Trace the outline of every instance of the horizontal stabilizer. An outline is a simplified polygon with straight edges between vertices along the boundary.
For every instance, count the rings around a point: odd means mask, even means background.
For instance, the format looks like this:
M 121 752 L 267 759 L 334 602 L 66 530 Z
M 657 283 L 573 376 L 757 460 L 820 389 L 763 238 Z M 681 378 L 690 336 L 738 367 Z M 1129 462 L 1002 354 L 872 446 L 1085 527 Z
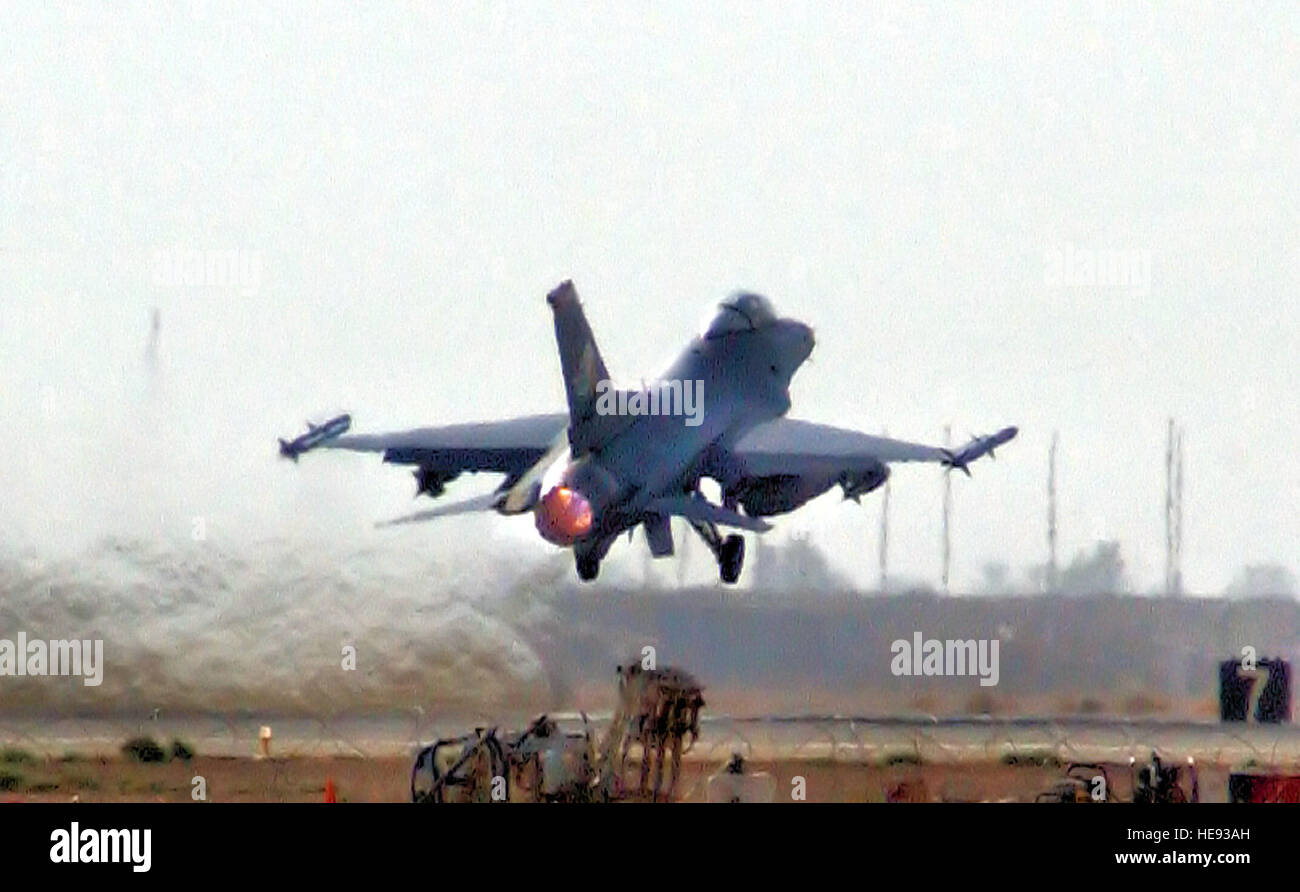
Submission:
M 765 532 L 772 529 L 771 525 L 758 518 L 750 517 L 712 503 L 697 495 L 661 499 L 653 501 L 647 508 L 647 513 L 653 513 L 684 517 L 688 519 L 758 532 Z
M 504 494 L 497 491 L 462 501 L 407 515 L 390 520 L 376 523 L 376 528 L 380 528 L 426 521 L 440 517 L 487 511 L 495 511 Z

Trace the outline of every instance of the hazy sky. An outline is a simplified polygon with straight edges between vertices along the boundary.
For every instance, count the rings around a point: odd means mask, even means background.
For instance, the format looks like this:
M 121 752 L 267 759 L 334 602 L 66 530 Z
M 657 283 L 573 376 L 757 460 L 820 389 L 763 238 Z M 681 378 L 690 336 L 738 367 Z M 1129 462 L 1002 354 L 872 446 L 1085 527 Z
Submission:
M 409 475 L 366 456 L 314 455 L 296 468 L 275 459 L 274 440 L 337 408 L 353 411 L 357 431 L 562 410 L 563 394 L 545 292 L 572 276 L 613 374 L 626 379 L 658 371 L 728 291 L 752 288 L 816 328 L 819 346 L 793 384 L 794 416 L 933 442 L 1018 423 L 1022 436 L 955 486 L 954 583 L 963 588 L 991 558 L 1019 565 L 1044 560 L 1045 467 L 1051 430 L 1059 429 L 1061 555 L 1106 538 L 1121 539 L 1138 589 L 1155 588 L 1163 576 L 1164 422 L 1172 414 L 1186 427 L 1185 573 L 1189 590 L 1219 592 L 1242 563 L 1274 559 L 1296 567 L 1300 364 L 1300 13 L 1293 4 L 959 4 L 927 4 L 395 4 L 184 4 L 127 10 L 6 3 L 0 12 L 0 411 L 9 457 L 0 467 L 0 545 L 56 549 L 93 535 L 185 535 L 197 515 L 229 541 L 299 529 L 452 553 L 471 535 L 540 556 L 551 552 L 526 519 L 456 519 L 397 533 L 370 524 L 411 509 Z M 897 575 L 938 579 L 941 472 L 904 466 L 894 474 L 891 565 Z M 842 506 L 833 495 L 778 523 L 778 534 L 809 531 L 846 573 L 874 582 L 879 496 Z M 151 306 L 163 313 L 158 378 L 150 392 L 142 361 Z M 615 546 L 608 568 L 641 572 L 640 544 Z

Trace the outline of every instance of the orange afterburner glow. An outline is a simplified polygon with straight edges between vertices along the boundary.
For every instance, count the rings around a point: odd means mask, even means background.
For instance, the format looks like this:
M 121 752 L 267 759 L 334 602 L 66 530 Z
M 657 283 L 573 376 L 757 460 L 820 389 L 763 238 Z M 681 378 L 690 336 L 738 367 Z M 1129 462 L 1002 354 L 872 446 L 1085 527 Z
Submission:
M 547 492 L 538 503 L 535 512 L 536 526 L 541 536 L 548 541 L 558 545 L 568 546 L 591 529 L 593 521 L 593 510 L 586 498 L 581 493 L 560 484 Z

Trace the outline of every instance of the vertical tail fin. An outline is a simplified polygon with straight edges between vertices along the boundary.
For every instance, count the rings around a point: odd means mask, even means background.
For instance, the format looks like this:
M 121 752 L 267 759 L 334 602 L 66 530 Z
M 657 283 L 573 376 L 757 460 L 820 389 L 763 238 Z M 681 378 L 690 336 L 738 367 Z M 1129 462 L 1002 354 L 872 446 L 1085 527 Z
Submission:
M 573 457 L 580 457 L 598 446 L 616 427 L 616 417 L 599 415 L 596 410 L 597 384 L 609 380 L 609 375 L 583 311 L 572 281 L 566 280 L 548 294 L 547 301 L 553 310 L 555 330 L 570 414 L 569 439 Z

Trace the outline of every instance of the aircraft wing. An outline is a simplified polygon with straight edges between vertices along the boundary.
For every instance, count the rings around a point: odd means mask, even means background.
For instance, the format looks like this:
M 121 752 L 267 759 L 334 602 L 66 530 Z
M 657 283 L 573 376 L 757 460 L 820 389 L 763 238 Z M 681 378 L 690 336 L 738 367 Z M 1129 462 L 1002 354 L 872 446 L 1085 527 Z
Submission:
M 534 489 L 548 459 L 567 448 L 568 415 L 549 414 L 486 422 L 469 423 L 374 434 L 347 434 L 324 437 L 311 433 L 288 443 L 281 441 L 281 453 L 296 460 L 303 452 L 327 449 L 379 453 L 385 462 L 418 466 L 416 472 L 417 492 L 436 497 L 442 494 L 446 484 L 464 472 L 492 472 L 505 474 L 507 478 L 498 492 L 509 491 L 506 499 L 498 501 L 497 509 L 509 514 L 528 509 L 535 497 Z
M 742 464 L 748 473 L 757 476 L 784 474 L 796 475 L 840 464 L 855 464 L 873 461 L 886 464 L 891 462 L 920 461 L 943 462 L 949 454 L 942 448 L 896 440 L 832 426 L 785 418 L 779 418 L 759 424 L 744 435 L 728 450 L 732 458 Z
M 936 462 L 965 471 L 967 463 L 992 451 L 988 444 L 993 438 L 977 438 L 956 450 L 903 441 L 795 419 L 779 418 L 757 425 L 735 442 L 727 452 L 751 476 L 794 475 L 822 472 L 836 468 L 852 470 L 873 464 L 883 465 L 895 462 Z M 1015 436 L 1016 428 L 1006 428 L 997 435 L 999 445 Z
M 474 471 L 523 472 L 539 460 L 551 447 L 557 435 L 567 430 L 568 418 L 564 413 L 521 417 L 507 420 L 450 425 L 376 434 L 348 434 L 324 442 L 315 448 L 382 453 L 384 461 L 389 463 L 430 465 L 449 470 Z

